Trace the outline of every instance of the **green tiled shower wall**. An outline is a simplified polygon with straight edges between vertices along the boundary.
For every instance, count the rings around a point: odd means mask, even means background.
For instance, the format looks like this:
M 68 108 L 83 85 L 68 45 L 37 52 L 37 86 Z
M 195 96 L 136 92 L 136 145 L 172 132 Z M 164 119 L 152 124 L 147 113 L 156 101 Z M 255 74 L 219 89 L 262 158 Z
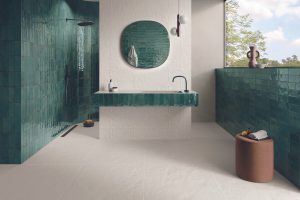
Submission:
M 300 95 L 300 68 L 272 68 L 258 69 L 240 68 L 236 69 L 232 68 L 226 68 L 224 69 L 216 69 L 216 122 L 233 136 L 245 130 L 250 127 L 252 131 L 265 130 L 274 141 L 274 157 L 275 169 L 299 188 L 300 188 Z
M 133 45 L 137 54 L 138 60 L 138 68 L 154 68 L 159 66 L 163 64 L 167 59 L 169 55 L 170 46 L 170 42 L 168 32 L 165 27 L 161 24 L 157 22 L 153 21 L 139 21 L 133 23 L 126 27 L 123 33 L 122 38 L 122 49 L 123 55 L 126 61 L 128 60 L 128 54 L 132 44 Z
M 135 93 L 106 94 L 102 94 L 96 93 L 98 94 L 94 94 L 94 106 L 97 107 L 193 107 L 198 106 L 198 93 L 185 93 L 163 94 L 145 93 L 141 94 Z
M 21 112 L 20 114 L 21 106 L 21 84 L 20 86 L 21 78 L 21 53 L 20 55 L 21 47 L 21 5 L 17 0 L 7 1 L 1 1 L 0 2 L 0 164 L 7 163 L 20 163 L 21 157 Z
M 99 3 L 76 0 L 14 0 L 0 3 L 0 23 L 2 30 L 1 41 L 1 54 L 2 64 L 0 69 L 1 93 L 5 93 L 1 100 L 0 132 L 1 156 L 0 164 L 9 163 L 22 163 L 31 156 L 51 141 L 69 126 L 87 119 L 98 120 L 99 109 L 93 107 L 93 93 L 99 90 Z M 67 106 L 65 100 L 65 85 L 66 65 L 70 65 L 71 102 Z M 96 23 L 92 26 L 81 27 L 77 26 L 78 21 L 70 21 L 66 22 L 65 18 L 82 18 Z

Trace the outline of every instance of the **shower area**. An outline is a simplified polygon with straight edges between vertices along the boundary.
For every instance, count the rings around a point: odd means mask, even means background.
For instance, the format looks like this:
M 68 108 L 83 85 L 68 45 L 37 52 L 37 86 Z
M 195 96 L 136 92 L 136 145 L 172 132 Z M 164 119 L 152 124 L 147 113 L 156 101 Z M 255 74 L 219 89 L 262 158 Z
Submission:
M 63 131 L 72 125 L 88 119 L 99 121 L 99 109 L 93 107 L 93 93 L 99 90 L 99 2 L 87 2 L 80 0 L 25 0 L 17 3 L 15 1 L 7 2 L 1 1 L 0 6 L 1 19 L 0 24 L 0 77 L 1 81 L 0 88 L 3 95 L 0 99 L 0 164 L 18 164 L 22 163 L 54 139 Z

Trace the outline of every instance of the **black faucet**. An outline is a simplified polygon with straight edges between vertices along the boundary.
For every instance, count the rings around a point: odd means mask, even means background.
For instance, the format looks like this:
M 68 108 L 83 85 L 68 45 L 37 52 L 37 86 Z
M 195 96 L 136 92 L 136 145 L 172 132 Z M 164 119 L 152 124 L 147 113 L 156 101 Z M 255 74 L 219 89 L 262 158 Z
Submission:
M 181 77 L 185 79 L 186 86 L 186 90 L 185 88 L 184 92 L 187 93 L 190 91 L 188 90 L 187 89 L 187 81 L 185 77 L 183 76 L 176 76 L 174 77 L 172 82 L 174 82 L 174 79 L 178 77 Z

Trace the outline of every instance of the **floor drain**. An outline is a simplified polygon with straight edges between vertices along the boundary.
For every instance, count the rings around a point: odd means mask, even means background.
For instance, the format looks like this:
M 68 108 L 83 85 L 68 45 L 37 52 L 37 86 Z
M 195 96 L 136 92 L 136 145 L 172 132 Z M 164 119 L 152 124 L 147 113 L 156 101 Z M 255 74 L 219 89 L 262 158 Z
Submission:
M 74 125 L 74 126 L 61 136 L 62 137 L 64 137 L 74 129 L 79 125 Z

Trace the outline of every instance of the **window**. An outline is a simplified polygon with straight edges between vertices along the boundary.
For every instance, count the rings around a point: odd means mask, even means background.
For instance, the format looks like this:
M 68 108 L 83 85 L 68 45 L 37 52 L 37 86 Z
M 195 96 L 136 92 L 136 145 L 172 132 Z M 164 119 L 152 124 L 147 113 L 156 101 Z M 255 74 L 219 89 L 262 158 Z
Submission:
M 300 0 L 226 0 L 226 67 L 248 67 L 249 60 L 246 55 L 249 50 L 249 46 L 256 46 L 261 56 L 257 60 L 259 64 L 266 64 L 267 67 L 300 67 Z

